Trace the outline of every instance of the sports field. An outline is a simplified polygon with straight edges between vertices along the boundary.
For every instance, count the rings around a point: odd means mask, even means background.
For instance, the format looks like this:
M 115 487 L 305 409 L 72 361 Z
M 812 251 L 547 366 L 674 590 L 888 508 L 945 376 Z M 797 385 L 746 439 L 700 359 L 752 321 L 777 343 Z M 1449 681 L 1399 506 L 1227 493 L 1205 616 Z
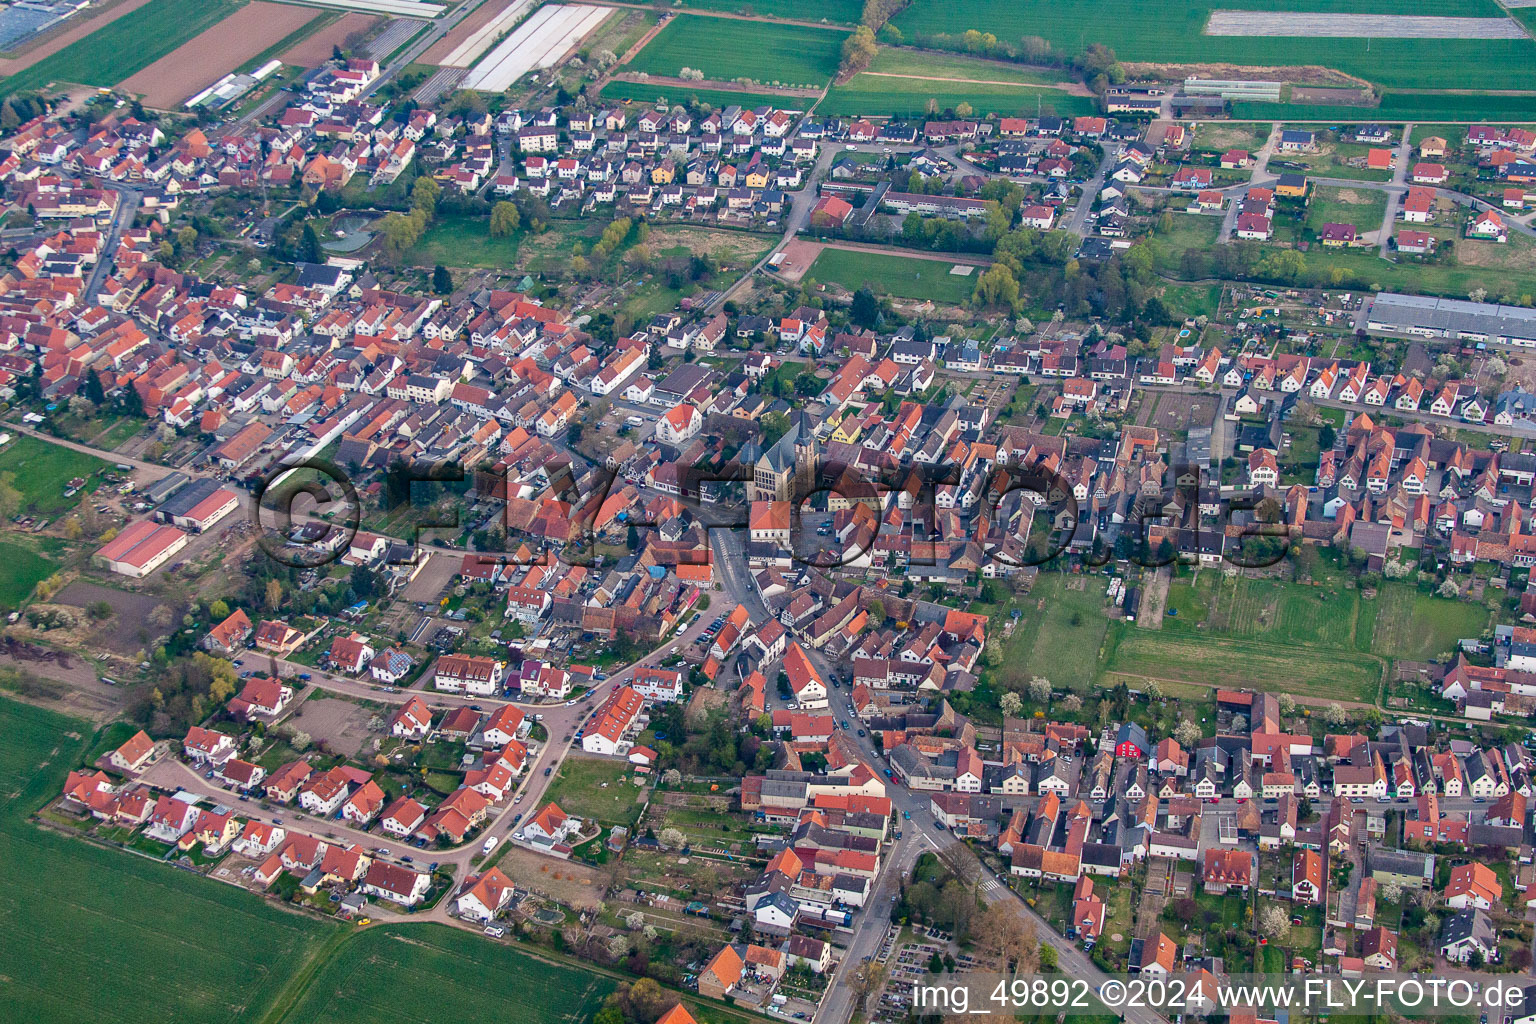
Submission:
M 30 436 L 23 435 L 16 437 L 0 451 L 0 472 L 10 472 L 15 475 L 14 484 L 21 492 L 20 511 L 25 514 L 51 516 L 77 505 L 80 497 L 65 498 L 64 493 L 69 480 L 78 477 L 88 478 L 107 466 L 105 462 L 93 456 L 62 447 Z M 93 480 L 87 487 L 95 486 Z
M 284 1024 L 371 1024 L 380 1021 L 515 1021 L 519 1024 L 586 1024 L 615 985 L 611 979 L 558 963 L 547 962 L 476 935 L 436 924 L 389 930 L 374 928 L 356 935 L 317 972 L 302 998 L 278 1019 Z
M 1206 36 L 1206 23 L 1213 9 L 1273 11 L 1282 19 L 1287 12 L 1317 12 L 1343 14 L 1402 14 L 1402 5 L 1392 0 L 1237 0 L 1188 4 L 1174 0 L 916 0 L 892 20 L 910 42 L 920 42 L 923 35 L 960 35 L 970 28 L 991 33 L 1004 40 L 1041 36 L 1061 53 L 1078 54 L 1091 42 L 1112 46 L 1121 60 L 1161 63 L 1224 62 L 1252 66 L 1325 65 L 1390 88 L 1457 89 L 1527 89 L 1536 43 L 1528 38 L 1508 39 L 1339 38 Z M 1504 13 L 1492 0 L 1429 0 L 1413 6 L 1413 15 L 1498 18 Z
M 1092 114 L 1098 107 L 1093 99 L 1039 86 L 961 81 L 944 81 L 921 77 L 860 73 L 847 83 L 834 85 L 817 109 L 817 113 L 838 116 L 874 115 L 923 116 L 930 99 L 936 101 L 941 110 L 953 109 L 963 102 L 969 104 L 978 118 L 993 114 L 1008 116 L 1044 114 L 1075 116 Z
M 1 83 L 0 89 L 7 93 L 23 92 L 54 83 L 73 83 L 101 87 L 113 86 L 175 50 L 184 43 L 232 14 L 244 4 L 244 0 L 152 0 L 129 16 L 115 20 Z
M 129 1021 L 151 1006 L 157 1019 L 209 1022 L 258 1020 L 287 980 L 336 930 L 333 925 L 279 910 L 234 888 L 121 851 L 102 848 L 34 826 L 25 817 L 57 793 L 91 738 L 87 723 L 0 698 L 0 862 L 6 863 L 12 881 L 0 890 L 0 925 L 8 939 L 0 948 L 0 1018 L 34 1024 L 70 1024 L 79 1020 Z
M 675 18 L 626 66 L 627 70 L 675 77 L 684 66 L 702 71 L 707 80 L 730 81 L 745 76 L 766 85 L 823 86 L 837 70 L 842 45 L 848 33 L 837 30 L 709 17 L 684 15 Z
M 908 299 L 930 299 L 938 303 L 960 304 L 969 299 L 984 268 L 978 267 L 968 276 L 950 274 L 952 263 L 946 260 L 930 260 L 905 256 L 825 248 L 804 276 L 822 283 L 835 283 L 853 292 L 867 284 L 877 293 Z

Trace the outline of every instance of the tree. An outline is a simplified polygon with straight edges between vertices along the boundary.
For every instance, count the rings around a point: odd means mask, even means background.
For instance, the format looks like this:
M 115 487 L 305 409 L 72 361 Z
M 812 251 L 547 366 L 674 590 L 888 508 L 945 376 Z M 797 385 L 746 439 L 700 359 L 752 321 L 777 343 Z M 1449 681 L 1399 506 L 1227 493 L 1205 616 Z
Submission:
M 1031 701 L 1037 704 L 1045 704 L 1049 702 L 1052 692 L 1052 686 L 1049 680 L 1039 675 L 1031 678 L 1027 685 L 1027 692 Z
M 967 102 L 962 101 L 955 108 L 955 113 L 958 118 L 969 118 L 973 113 L 973 107 Z
M 860 963 L 854 970 L 849 982 L 852 989 L 858 998 L 858 1008 L 862 1012 L 867 1004 L 869 997 L 883 989 L 886 977 L 886 965 L 871 959 Z
M 879 321 L 880 311 L 878 300 L 874 293 L 869 287 L 865 286 L 858 289 L 854 294 L 850 310 L 850 321 L 856 325 L 872 329 L 876 327 Z
M 492 237 L 506 237 L 514 233 L 520 225 L 521 215 L 516 205 L 509 201 L 499 201 L 492 208 L 490 222 L 490 233 Z
M 1006 717 L 1016 717 L 1022 712 L 1022 701 L 1016 693 L 1005 691 L 999 699 L 999 708 Z
M 444 295 L 451 294 L 454 286 L 452 276 L 447 267 L 442 264 L 437 264 L 434 269 L 433 276 L 433 289 L 437 294 Z
M 1323 717 L 1326 724 L 1334 728 L 1341 727 L 1346 724 L 1348 717 L 1344 708 L 1337 703 L 1331 703 L 1323 710 Z
M 1161 700 L 1164 695 L 1160 684 L 1155 680 L 1150 680 L 1142 690 L 1151 701 Z
M 84 393 L 86 398 L 97 406 L 104 404 L 106 396 L 99 375 L 95 369 L 91 368 L 87 372 L 84 382 Z
M 422 211 L 429 222 L 435 214 L 436 205 L 441 192 L 441 186 L 431 176 L 424 175 L 416 178 L 412 185 L 411 192 L 412 211 Z
M 977 947 L 989 954 L 1003 972 L 1007 973 L 1011 964 L 1014 973 L 1033 973 L 1038 965 L 1039 944 L 1033 924 L 1022 917 L 1011 901 L 998 901 L 978 916 L 971 930 L 971 936 Z
M 296 254 L 297 260 L 301 262 L 320 263 L 324 260 L 319 236 L 313 222 L 306 221 L 301 231 L 298 248 Z
M 1288 932 L 1291 924 L 1289 909 L 1271 902 L 1261 908 L 1258 915 L 1258 928 L 1261 934 L 1272 939 L 1283 939 Z
M 218 599 L 209 604 L 208 613 L 211 618 L 217 622 L 221 622 L 228 617 L 231 613 L 229 606 L 223 599 Z
M 1448 577 L 1437 589 L 1436 594 L 1443 598 L 1452 599 L 1459 598 L 1461 593 L 1459 586 L 1454 579 Z
M 1191 749 L 1197 744 L 1201 737 L 1201 731 L 1198 725 L 1189 719 L 1184 719 L 1179 722 L 1174 731 L 1174 738 L 1184 749 Z
M 276 612 L 282 603 L 283 591 L 281 582 L 275 578 L 267 581 L 264 596 L 266 609 L 270 612 Z
M 1007 307 L 1011 309 L 1018 304 L 1020 291 L 1018 282 L 1013 272 L 1006 264 L 999 262 L 990 267 L 978 280 L 973 297 L 975 304 L 981 307 Z
M 681 848 L 686 842 L 684 834 L 678 829 L 674 827 L 667 827 L 659 834 L 658 839 L 663 847 L 669 849 Z
M 1081 711 L 1083 706 L 1082 698 L 1076 694 L 1069 694 L 1061 700 L 1059 706 L 1060 710 L 1066 713 L 1074 714 Z
M 1278 695 L 1276 700 L 1279 711 L 1282 715 L 1287 716 L 1294 714 L 1296 707 L 1295 699 L 1291 695 L 1282 693 Z
M 840 75 L 850 75 L 867 69 L 877 54 L 878 48 L 873 31 L 868 25 L 860 25 L 843 43 L 841 55 Z

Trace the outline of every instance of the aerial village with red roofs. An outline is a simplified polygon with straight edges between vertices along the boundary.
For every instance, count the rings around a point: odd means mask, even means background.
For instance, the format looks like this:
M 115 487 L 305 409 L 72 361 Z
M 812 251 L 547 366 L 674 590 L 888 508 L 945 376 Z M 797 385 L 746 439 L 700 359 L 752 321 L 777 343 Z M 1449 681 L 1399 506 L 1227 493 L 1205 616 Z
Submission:
M 1536 1024 L 1536 577 L 1536 104 L 1520 89 L 1536 53 L 1524 9 L 1469 0 L 1411 16 L 1358 0 L 1342 12 L 1200 11 L 1197 17 L 1148 7 L 1149 42 L 1109 29 L 1106 0 L 1048 5 L 882 0 L 799 6 L 473 0 L 29 0 L 0 9 L 0 846 L 23 880 L 0 906 L 20 942 L 0 953 L 0 998 L 39 1024 L 91 1016 L 222 1021 L 527 1019 L 535 1024 L 910 1024 L 965 1014 L 924 1000 L 971 975 L 1079 982 L 1097 1021 L 1326 1022 L 1327 1012 L 1217 995 L 1227 979 L 1441 978 L 1511 995 L 1469 1024 Z M 1116 1005 L 1112 985 L 1179 977 L 1196 993 L 1185 1009 Z M 970 1013 L 1059 1024 L 1056 1007 Z

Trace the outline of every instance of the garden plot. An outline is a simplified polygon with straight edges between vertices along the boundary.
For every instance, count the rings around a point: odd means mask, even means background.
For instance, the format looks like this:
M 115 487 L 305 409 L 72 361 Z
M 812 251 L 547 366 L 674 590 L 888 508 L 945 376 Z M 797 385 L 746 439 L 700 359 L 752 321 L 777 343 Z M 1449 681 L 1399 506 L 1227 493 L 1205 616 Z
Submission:
M 1513 19 L 1376 14 L 1313 13 L 1217 10 L 1212 12 L 1204 33 L 1213 36 L 1270 36 L 1328 38 L 1522 39 L 1525 31 Z
M 476 65 L 463 85 L 467 89 L 491 92 L 503 92 L 530 71 L 554 66 L 571 48 L 612 13 L 612 9 L 590 5 L 568 5 L 552 4 L 542 8 Z

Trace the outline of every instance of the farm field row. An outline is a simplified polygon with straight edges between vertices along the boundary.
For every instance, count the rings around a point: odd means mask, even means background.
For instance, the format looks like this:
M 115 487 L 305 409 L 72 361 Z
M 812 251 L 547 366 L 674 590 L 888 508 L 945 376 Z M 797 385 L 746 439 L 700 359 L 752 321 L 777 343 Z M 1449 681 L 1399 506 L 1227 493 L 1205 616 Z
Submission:
M 585 1024 L 615 985 L 613 976 L 437 924 L 353 929 L 282 909 L 245 891 L 131 853 L 99 846 L 36 826 L 28 816 L 57 794 L 67 773 L 91 750 L 105 750 L 125 739 L 125 726 L 113 725 L 93 743 L 88 723 L 0 697 L 0 856 L 18 880 L 0 892 L 0 924 L 10 939 L 0 949 L 7 1019 L 42 1024 L 70 1024 L 83 1019 L 124 1020 L 123 1007 L 154 1006 L 162 1018 L 220 1024 L 252 1021 L 349 1024 L 387 1020 L 489 1020 L 516 1004 L 515 1019 L 531 1024 Z M 700 1007 L 693 996 L 696 1012 L 706 1019 L 741 1022 L 747 1018 L 722 1006 Z
M 603 86 L 600 94 L 603 99 L 613 101 L 627 101 L 649 104 L 664 100 L 670 104 L 688 101 L 711 104 L 715 108 L 735 105 L 747 108 L 766 106 L 793 111 L 806 110 L 816 97 L 809 95 L 804 96 L 704 88 L 695 88 L 690 85 L 668 85 L 656 83 L 610 80 Z
M 1093 99 L 1042 86 L 935 80 L 929 78 L 861 73 L 845 84 L 834 85 L 817 109 L 818 113 L 836 116 L 883 115 L 923 117 L 930 100 L 935 101 L 941 110 L 953 109 L 962 103 L 970 104 L 975 116 L 1054 114 L 1060 116 L 1092 115 L 1098 108 Z
M 1160 63 L 1228 63 L 1253 66 L 1325 65 L 1389 88 L 1460 89 L 1525 89 L 1536 46 L 1529 38 L 1496 40 L 1375 39 L 1205 36 L 1204 29 L 1213 8 L 1285 12 L 1321 11 L 1331 13 L 1401 13 L 1401 6 L 1388 0 L 1246 0 L 1190 4 L 1159 0 L 916 0 L 892 20 L 909 42 L 920 42 L 923 35 L 959 35 L 972 28 L 1010 41 L 1033 35 L 1046 39 L 1059 53 L 1076 54 L 1088 43 L 1101 42 L 1113 48 L 1121 60 Z M 1490 0 L 1443 0 L 1414 6 L 1419 15 L 1498 17 L 1504 12 Z
M 0 83 L 0 89 L 7 93 L 26 92 L 54 82 L 104 87 L 113 86 L 177 49 L 183 43 L 217 24 L 244 5 L 244 0 L 152 0 L 128 16 L 115 20 Z

